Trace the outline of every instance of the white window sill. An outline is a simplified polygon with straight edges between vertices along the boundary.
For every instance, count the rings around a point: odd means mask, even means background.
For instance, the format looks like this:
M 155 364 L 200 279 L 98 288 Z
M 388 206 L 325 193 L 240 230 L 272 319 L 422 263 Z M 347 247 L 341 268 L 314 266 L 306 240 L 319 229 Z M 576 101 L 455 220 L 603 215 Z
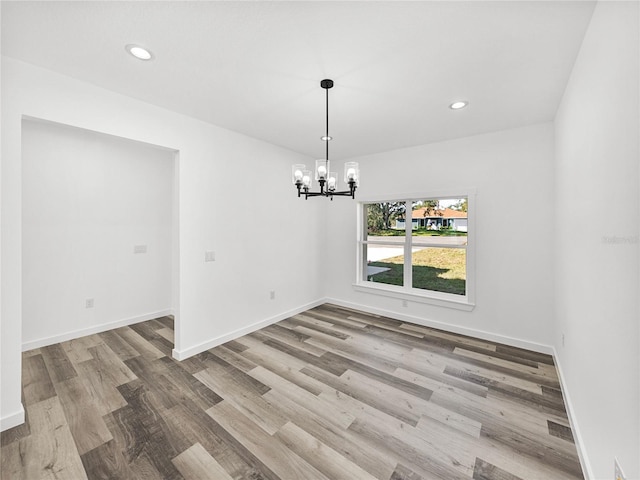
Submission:
M 475 307 L 475 303 L 470 302 L 466 296 L 462 296 L 436 292 L 409 292 L 404 288 L 391 285 L 369 282 L 361 282 L 352 285 L 354 290 L 365 293 L 385 296 L 415 302 L 429 304 L 438 306 L 466 311 L 472 311 Z

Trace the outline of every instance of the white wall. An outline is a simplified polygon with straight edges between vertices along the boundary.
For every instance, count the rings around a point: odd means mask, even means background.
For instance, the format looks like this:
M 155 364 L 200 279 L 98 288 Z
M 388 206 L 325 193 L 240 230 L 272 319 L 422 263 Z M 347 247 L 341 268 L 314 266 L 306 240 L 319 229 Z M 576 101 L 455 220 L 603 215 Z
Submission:
M 21 260 L 21 133 L 23 115 L 174 149 L 180 153 L 176 175 L 178 180 L 179 272 L 177 306 L 176 355 L 187 355 L 232 333 L 306 307 L 322 297 L 321 285 L 312 273 L 318 268 L 323 236 L 324 203 L 298 200 L 289 179 L 292 163 L 310 163 L 311 159 L 284 149 L 21 62 L 3 56 L 2 61 L 2 184 L 1 188 L 2 338 L 0 418 L 4 428 L 20 422 L 23 414 L 20 402 L 21 294 L 22 277 Z M 215 250 L 216 262 L 204 263 L 205 250 Z M 269 290 L 276 290 L 276 300 L 269 300 Z
M 590 479 L 613 479 L 613 458 L 617 455 L 629 479 L 640 479 L 639 408 L 639 280 L 638 276 L 639 190 L 639 61 L 638 2 L 601 2 L 596 7 L 556 118 L 556 175 L 557 215 L 556 220 L 557 260 L 557 327 L 554 341 L 576 418 L 578 430 L 590 464 Z M 560 341 L 564 332 L 565 346 Z
M 114 323 L 123 324 L 161 316 L 172 311 L 172 228 L 174 152 L 141 143 L 47 122 L 24 120 L 22 126 L 22 267 L 23 279 L 22 302 L 22 337 L 24 350 L 114 327 Z M 135 254 L 134 245 L 145 245 L 148 252 Z M 94 308 L 86 308 L 85 300 L 94 298 Z
M 362 181 L 357 197 L 429 192 L 465 187 L 477 189 L 476 241 L 476 308 L 470 312 L 412 302 L 405 308 L 400 300 L 356 291 L 351 286 L 355 280 L 356 232 L 356 204 L 334 201 L 328 208 L 328 227 L 331 231 L 327 250 L 330 254 L 330 278 L 325 279 L 328 296 L 339 300 L 385 311 L 392 315 L 409 315 L 418 323 L 443 322 L 445 328 L 518 343 L 540 350 L 551 344 L 553 328 L 553 155 L 553 127 L 550 123 L 388 152 L 359 158 Z

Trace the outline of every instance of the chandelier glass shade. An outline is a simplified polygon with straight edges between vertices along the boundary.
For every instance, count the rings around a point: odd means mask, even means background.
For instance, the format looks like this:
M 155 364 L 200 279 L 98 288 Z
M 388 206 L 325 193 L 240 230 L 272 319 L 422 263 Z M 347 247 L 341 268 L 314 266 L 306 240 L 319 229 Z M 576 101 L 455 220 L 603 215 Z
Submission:
M 334 196 L 348 196 L 355 199 L 355 192 L 359 184 L 359 166 L 357 162 L 345 162 L 343 180 L 347 189 L 345 190 L 339 190 L 339 177 L 336 171 L 332 171 L 329 160 L 329 141 L 333 138 L 329 136 L 328 119 L 328 95 L 329 89 L 333 87 L 333 81 L 329 79 L 321 80 L 320 86 L 326 91 L 326 130 L 325 135 L 321 138 L 325 143 L 325 158 L 316 160 L 314 172 L 307 169 L 306 165 L 302 164 L 294 164 L 292 167 L 292 180 L 297 189 L 298 197 L 304 197 L 305 198 L 321 196 L 330 198 L 332 201 Z M 312 191 L 313 181 L 318 182 L 319 190 Z

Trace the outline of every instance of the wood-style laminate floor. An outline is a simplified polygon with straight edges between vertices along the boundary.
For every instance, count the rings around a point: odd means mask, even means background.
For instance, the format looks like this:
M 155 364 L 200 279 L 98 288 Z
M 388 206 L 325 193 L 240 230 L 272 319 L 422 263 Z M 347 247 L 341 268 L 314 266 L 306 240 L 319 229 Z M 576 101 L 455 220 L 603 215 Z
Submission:
M 23 353 L 23 398 L 28 422 L 1 434 L 2 480 L 79 479 L 294 480 L 326 479 L 399 480 L 546 480 L 583 479 L 553 361 L 549 356 L 333 306 L 323 305 L 181 362 L 172 359 L 173 322 L 166 317 Z

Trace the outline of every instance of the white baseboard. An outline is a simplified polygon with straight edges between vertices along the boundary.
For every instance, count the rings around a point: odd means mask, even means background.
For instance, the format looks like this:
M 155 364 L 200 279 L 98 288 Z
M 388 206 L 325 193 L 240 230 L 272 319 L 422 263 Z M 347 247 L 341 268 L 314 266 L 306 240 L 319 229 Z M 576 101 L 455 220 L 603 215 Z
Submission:
M 585 451 L 584 444 L 576 416 L 575 415 L 568 387 L 565 381 L 561 363 L 555 347 L 553 347 L 553 356 L 560 383 L 569 420 L 577 451 L 583 472 L 585 476 L 585 480 L 591 480 L 595 478 L 589 461 Z
M 25 412 L 24 408 L 21 403 L 19 410 L 15 412 L 4 417 L 0 418 L 0 431 L 4 431 L 19 425 L 25 422 Z
M 525 349 L 546 354 L 553 355 L 554 351 L 552 346 L 547 345 L 484 331 L 455 325 L 425 318 L 408 315 L 355 303 L 348 302 L 333 298 L 326 298 L 326 303 L 332 303 L 336 305 L 366 312 L 416 324 L 485 340 Z
M 220 345 L 280 321 L 325 303 L 325 299 L 320 299 L 313 302 L 309 303 L 288 311 L 260 321 L 233 331 L 218 337 L 211 339 L 194 346 L 180 350 L 174 349 L 172 353 L 173 358 L 182 361 L 192 356 Z
M 164 310 L 156 312 L 150 313 L 143 315 L 101 324 L 56 335 L 22 343 L 22 351 L 26 351 L 78 338 L 84 336 L 90 335 L 125 326 L 157 318 L 174 314 L 174 310 Z

